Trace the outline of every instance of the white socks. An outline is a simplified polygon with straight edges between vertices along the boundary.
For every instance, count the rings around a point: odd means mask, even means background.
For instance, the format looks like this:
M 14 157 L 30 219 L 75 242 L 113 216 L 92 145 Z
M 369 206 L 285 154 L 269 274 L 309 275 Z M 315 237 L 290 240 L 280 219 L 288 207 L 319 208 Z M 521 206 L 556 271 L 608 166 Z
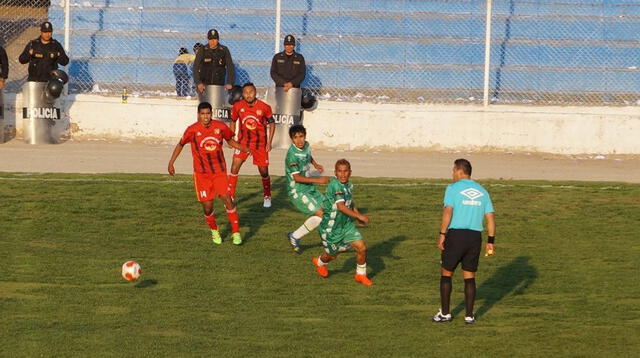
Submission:
M 314 215 L 305 220 L 304 224 L 301 226 L 296 230 L 292 234 L 295 239 L 300 239 L 304 236 L 318 227 L 322 220 L 323 219 L 319 217 Z
M 361 275 L 366 275 L 367 272 L 366 267 L 367 267 L 365 262 L 363 265 L 361 265 L 357 264 L 356 273 L 356 274 Z
M 322 256 L 321 254 L 318 258 L 317 265 L 320 266 L 324 266 L 328 263 L 323 262 L 321 258 Z

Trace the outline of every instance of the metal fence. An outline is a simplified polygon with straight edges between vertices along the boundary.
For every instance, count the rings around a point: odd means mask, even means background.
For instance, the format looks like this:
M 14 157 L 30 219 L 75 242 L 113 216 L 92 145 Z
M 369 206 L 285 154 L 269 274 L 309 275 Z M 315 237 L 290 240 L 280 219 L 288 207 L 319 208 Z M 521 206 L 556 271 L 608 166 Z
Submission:
M 315 90 L 321 100 L 429 103 L 482 103 L 484 97 L 489 103 L 605 105 L 640 105 L 640 3 L 635 0 L 346 0 L 282 0 L 248 3 L 239 0 L 195 1 L 165 0 L 71 0 L 67 16 L 64 0 L 55 2 L 0 0 L 0 40 L 9 54 L 11 69 L 6 91 L 17 91 L 26 76 L 26 66 L 17 64 L 17 57 L 28 40 L 37 37 L 39 24 L 47 18 L 54 26 L 54 38 L 67 44 L 71 62 L 67 69 L 71 77 L 70 88 L 71 93 L 119 94 L 125 86 L 133 96 L 176 96 L 173 62 L 182 46 L 192 53 L 196 42 L 206 43 L 206 30 L 217 27 L 221 35 L 220 42 L 230 48 L 236 66 L 238 83 L 251 81 L 264 88 L 272 85 L 269 70 L 276 34 L 292 34 L 298 38 L 297 50 L 305 56 L 308 66 L 304 86 Z M 487 3 L 492 3 L 490 38 L 486 38 Z M 64 41 L 65 18 L 69 20 L 69 38 Z M 485 47 L 488 43 L 490 60 L 485 64 Z M 486 68 L 488 88 L 483 87 Z

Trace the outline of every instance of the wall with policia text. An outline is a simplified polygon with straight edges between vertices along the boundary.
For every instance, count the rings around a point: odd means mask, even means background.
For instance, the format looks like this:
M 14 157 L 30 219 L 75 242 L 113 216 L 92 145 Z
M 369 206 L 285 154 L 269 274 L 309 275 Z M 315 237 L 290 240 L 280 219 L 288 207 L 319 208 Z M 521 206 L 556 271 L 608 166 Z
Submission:
M 467 105 L 428 105 L 353 103 L 323 101 L 315 111 L 304 113 L 304 124 L 308 129 L 309 139 L 316 148 L 330 148 L 351 150 L 414 151 L 439 150 L 510 151 L 542 152 L 560 154 L 640 154 L 640 113 L 634 107 L 549 107 L 496 106 L 485 109 L 481 106 Z M 91 95 L 71 95 L 66 102 L 66 110 L 71 120 L 72 138 L 80 140 L 135 140 L 153 142 L 175 142 L 181 135 L 185 127 L 196 120 L 196 100 L 129 98 L 128 104 L 122 104 L 119 98 Z M 20 117 L 16 117 L 16 108 L 21 109 L 21 95 L 7 95 L 6 100 L 5 122 L 16 126 L 19 141 L 22 129 Z

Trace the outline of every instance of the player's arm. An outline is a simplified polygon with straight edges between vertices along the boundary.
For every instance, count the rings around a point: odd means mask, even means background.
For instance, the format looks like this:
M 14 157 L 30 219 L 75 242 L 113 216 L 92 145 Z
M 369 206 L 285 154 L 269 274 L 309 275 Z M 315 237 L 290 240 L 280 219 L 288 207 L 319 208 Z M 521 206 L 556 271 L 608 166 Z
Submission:
M 487 230 L 487 235 L 490 237 L 495 237 L 495 231 L 496 225 L 495 220 L 495 216 L 493 212 L 490 212 L 486 214 L 485 215 Z M 485 248 L 485 252 L 488 252 L 489 250 L 494 251 L 494 244 L 492 243 L 487 243 Z
M 317 163 L 313 157 L 311 157 L 311 163 L 318 172 L 322 173 L 324 171 L 324 167 L 318 163 Z
M 445 233 L 447 232 L 449 225 L 451 221 L 453 211 L 453 207 L 446 205 L 443 210 L 440 230 L 438 242 L 438 247 L 440 250 L 444 250 Z
M 181 142 L 179 142 L 174 149 L 169 162 L 168 165 L 168 173 L 172 176 L 176 175 L 175 174 L 174 164 L 176 159 L 177 159 L 182 150 L 184 146 Z
M 243 146 L 235 140 L 232 138 L 228 139 L 227 138 L 227 142 L 232 148 L 237 149 L 243 152 L 249 152 L 249 149 Z
M 365 225 L 369 223 L 369 218 L 366 216 L 360 213 L 356 210 L 355 209 L 351 209 L 347 206 L 346 206 L 344 201 L 338 201 L 336 204 L 338 210 L 344 214 L 357 220 L 361 222 Z
M 329 177 L 307 177 L 303 176 L 298 173 L 293 173 L 292 176 L 295 182 L 299 183 L 314 184 L 327 184 L 329 181 Z

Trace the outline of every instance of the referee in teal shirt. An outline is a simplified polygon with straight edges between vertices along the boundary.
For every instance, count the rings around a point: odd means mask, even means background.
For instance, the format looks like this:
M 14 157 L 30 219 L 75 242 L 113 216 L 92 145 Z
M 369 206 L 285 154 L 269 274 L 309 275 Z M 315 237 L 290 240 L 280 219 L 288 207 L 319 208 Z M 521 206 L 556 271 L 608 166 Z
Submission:
M 441 276 L 440 285 L 441 307 L 439 311 L 433 318 L 433 322 L 448 322 L 452 320 L 450 309 L 450 299 L 452 288 L 452 276 L 457 266 L 461 263 L 464 280 L 465 306 L 465 324 L 475 324 L 473 310 L 476 293 L 475 274 L 477 270 L 482 241 L 483 221 L 486 217 L 488 240 L 485 249 L 487 254 L 491 255 L 494 251 L 495 229 L 495 221 L 493 205 L 489 194 L 485 188 L 471 179 L 472 167 L 469 161 L 465 159 L 457 159 L 454 163 L 452 174 L 454 183 L 449 185 L 445 192 L 443 213 L 438 242 L 438 247 L 441 251 Z

